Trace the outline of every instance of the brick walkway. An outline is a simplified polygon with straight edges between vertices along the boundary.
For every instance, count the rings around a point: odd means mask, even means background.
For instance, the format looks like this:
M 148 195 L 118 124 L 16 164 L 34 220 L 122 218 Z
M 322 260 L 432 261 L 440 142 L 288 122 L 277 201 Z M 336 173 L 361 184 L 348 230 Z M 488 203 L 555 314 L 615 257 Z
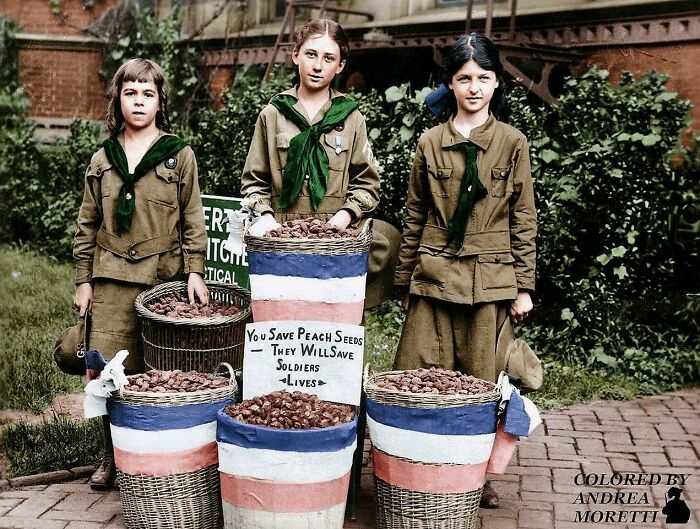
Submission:
M 544 423 L 530 439 L 521 442 L 506 475 L 497 477 L 494 482 L 501 498 L 501 508 L 494 510 L 480 510 L 480 529 L 578 529 L 595 527 L 609 529 L 667 527 L 660 509 L 665 504 L 664 495 L 676 474 L 689 474 L 682 497 L 693 512 L 687 525 L 670 524 L 669 528 L 700 528 L 700 388 L 687 390 L 625 402 L 598 402 L 578 405 L 544 414 Z M 121 507 L 117 492 L 97 493 L 90 490 L 84 479 L 71 482 L 27 487 L 0 493 L 0 528 L 79 529 L 123 529 Z M 371 478 L 368 469 L 363 478 L 363 487 L 357 522 L 346 522 L 346 529 L 373 529 Z M 612 474 L 628 479 L 627 483 L 609 484 Z M 623 503 L 600 503 L 615 497 L 619 490 Z M 584 475 L 599 483 L 579 484 Z M 648 484 L 648 479 L 659 479 L 661 483 Z M 590 523 L 575 520 L 587 516 Z

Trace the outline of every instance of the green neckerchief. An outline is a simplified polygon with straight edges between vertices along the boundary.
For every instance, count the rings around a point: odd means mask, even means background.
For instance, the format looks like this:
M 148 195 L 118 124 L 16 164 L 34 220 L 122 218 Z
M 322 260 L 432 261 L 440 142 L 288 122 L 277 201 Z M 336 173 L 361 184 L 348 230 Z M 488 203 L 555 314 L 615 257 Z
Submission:
M 472 143 L 459 143 L 449 149 L 456 150 L 466 153 L 466 164 L 465 171 L 460 186 L 460 192 L 458 204 L 454 214 L 448 224 L 448 245 L 455 243 L 458 249 L 462 248 L 467 223 L 475 202 L 486 195 L 486 189 L 478 177 L 477 156 L 477 146 Z
M 293 107 L 297 100 L 294 96 L 283 94 L 272 99 L 271 104 L 277 108 L 286 118 L 290 120 L 302 131 L 290 140 L 287 162 L 285 167 L 279 206 L 283 209 L 290 207 L 295 203 L 303 186 L 305 176 L 310 176 L 308 185 L 312 209 L 316 210 L 320 204 L 326 193 L 329 168 L 328 156 L 320 141 L 320 135 L 329 131 L 344 120 L 358 106 L 356 102 L 346 97 L 338 97 L 333 99 L 331 105 L 320 122 L 310 125 L 304 116 Z
M 157 140 L 145 154 L 135 169 L 133 174 L 129 173 L 127 157 L 117 138 L 111 137 L 102 143 L 109 161 L 119 174 L 124 182 L 119 192 L 116 213 L 116 224 L 119 234 L 130 230 L 136 203 L 135 194 L 135 183 L 148 171 L 164 160 L 173 156 L 188 144 L 187 142 L 175 136 L 169 135 L 164 135 Z

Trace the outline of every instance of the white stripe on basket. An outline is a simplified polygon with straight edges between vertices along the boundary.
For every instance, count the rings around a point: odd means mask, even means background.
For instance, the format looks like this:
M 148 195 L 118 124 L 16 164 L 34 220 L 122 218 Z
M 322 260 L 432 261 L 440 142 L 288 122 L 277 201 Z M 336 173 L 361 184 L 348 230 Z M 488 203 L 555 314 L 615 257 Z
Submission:
M 322 279 L 279 276 L 267 274 L 251 274 L 250 279 L 252 300 L 293 300 L 312 301 L 332 303 L 363 301 L 365 294 L 366 274 L 357 277 Z
M 288 513 L 270 512 L 263 510 L 253 510 L 234 506 L 224 501 L 223 506 L 224 529 L 310 529 L 337 528 L 342 527 L 345 513 L 345 502 L 323 510 L 305 513 Z
M 138 453 L 158 453 L 177 452 L 197 448 L 216 440 L 216 420 L 208 423 L 190 428 L 153 431 L 143 431 L 111 425 L 112 440 L 115 447 L 127 452 Z
M 367 421 L 373 446 L 392 456 L 402 457 L 414 461 L 427 463 L 460 464 L 476 464 L 488 461 L 495 441 L 495 433 L 474 435 L 439 435 L 401 429 L 379 423 L 368 416 Z
M 334 452 L 299 452 L 239 447 L 228 443 L 218 442 L 219 470 L 228 474 L 275 481 L 282 483 L 315 483 L 328 481 L 340 478 L 348 472 L 352 463 L 352 457 L 356 446 L 356 442 L 342 450 Z

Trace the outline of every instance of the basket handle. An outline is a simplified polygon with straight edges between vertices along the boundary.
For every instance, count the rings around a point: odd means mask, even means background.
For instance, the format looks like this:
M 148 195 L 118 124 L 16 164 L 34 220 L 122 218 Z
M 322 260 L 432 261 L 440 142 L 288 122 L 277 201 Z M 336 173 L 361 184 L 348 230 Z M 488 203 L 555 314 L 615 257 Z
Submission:
M 232 382 L 235 383 L 235 372 L 233 368 L 229 363 L 225 362 L 221 362 L 217 367 L 215 373 L 218 374 L 221 372 L 221 366 L 224 366 L 228 372 L 229 377 Z M 227 373 L 222 373 L 225 374 Z
M 363 372 L 363 388 L 366 386 L 369 380 L 370 376 L 372 376 L 372 369 L 370 363 L 366 363 Z

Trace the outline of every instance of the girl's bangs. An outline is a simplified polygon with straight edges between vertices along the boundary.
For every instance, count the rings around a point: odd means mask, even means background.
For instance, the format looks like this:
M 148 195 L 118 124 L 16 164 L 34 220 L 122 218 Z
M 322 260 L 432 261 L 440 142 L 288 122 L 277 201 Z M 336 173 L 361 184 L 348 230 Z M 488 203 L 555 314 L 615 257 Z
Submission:
M 152 65 L 145 61 L 139 61 L 131 64 L 127 64 L 124 70 L 122 82 L 143 82 L 141 83 L 152 82 L 158 86 L 163 83 L 163 78 Z

